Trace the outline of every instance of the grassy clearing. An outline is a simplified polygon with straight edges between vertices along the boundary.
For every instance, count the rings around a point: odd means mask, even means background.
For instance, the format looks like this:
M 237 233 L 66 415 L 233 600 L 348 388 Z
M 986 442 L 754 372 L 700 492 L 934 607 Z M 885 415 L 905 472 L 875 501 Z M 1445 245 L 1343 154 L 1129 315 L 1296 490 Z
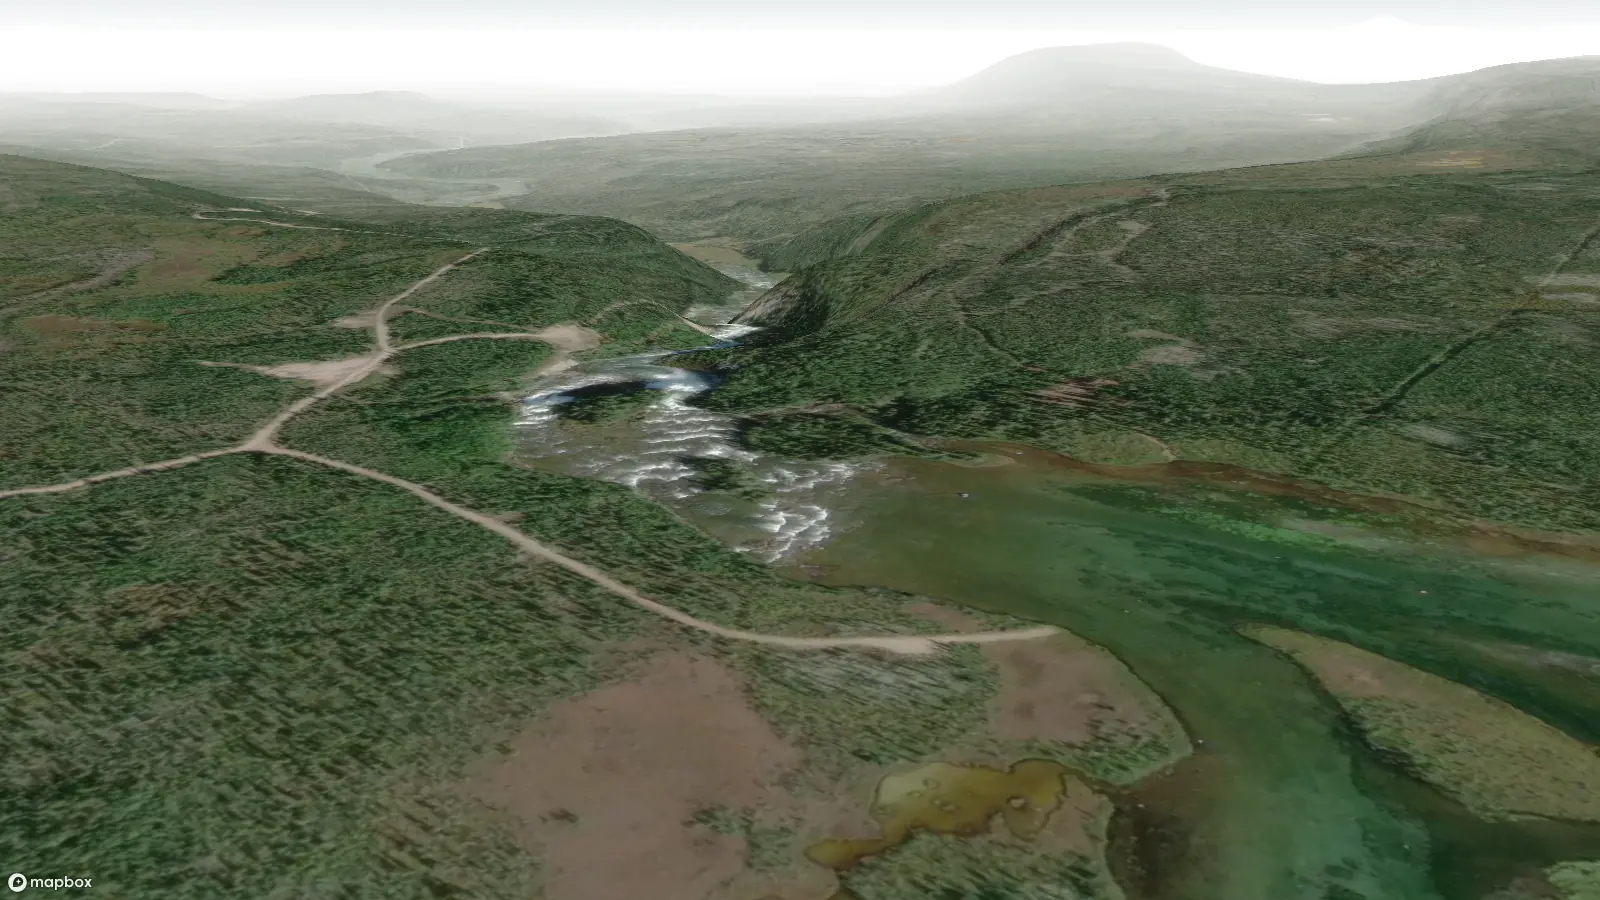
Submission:
M 1547 874 L 1550 883 L 1556 889 L 1561 900 L 1595 900 L 1600 897 L 1600 862 L 1569 862 L 1551 867 Z

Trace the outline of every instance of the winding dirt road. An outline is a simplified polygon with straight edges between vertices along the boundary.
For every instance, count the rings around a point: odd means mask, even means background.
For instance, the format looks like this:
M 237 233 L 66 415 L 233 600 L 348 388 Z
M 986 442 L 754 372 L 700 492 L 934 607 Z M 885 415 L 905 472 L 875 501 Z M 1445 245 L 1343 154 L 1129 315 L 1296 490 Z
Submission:
M 504 339 L 545 341 L 568 353 L 574 336 L 560 325 L 535 333 L 483 333 L 458 335 L 393 346 L 387 322 L 392 307 L 490 248 L 481 248 L 439 268 L 380 306 L 373 315 L 374 351 L 346 375 L 287 407 L 238 446 L 93 475 L 63 483 L 0 491 L 0 499 L 28 495 L 58 493 L 84 488 L 108 480 L 175 469 L 204 460 L 239 453 L 255 453 L 287 457 L 325 466 L 399 488 L 433 506 L 504 537 L 526 553 L 559 566 L 658 616 L 718 637 L 795 650 L 870 649 L 906 656 L 929 655 L 948 645 L 992 643 L 1045 638 L 1058 632 L 1052 627 L 968 633 L 832 637 L 798 637 L 751 632 L 714 624 L 653 600 L 598 569 L 546 545 L 490 515 L 450 502 L 420 485 L 383 472 L 279 445 L 274 440 L 284 424 L 306 409 L 376 372 L 391 356 L 404 350 L 461 340 Z

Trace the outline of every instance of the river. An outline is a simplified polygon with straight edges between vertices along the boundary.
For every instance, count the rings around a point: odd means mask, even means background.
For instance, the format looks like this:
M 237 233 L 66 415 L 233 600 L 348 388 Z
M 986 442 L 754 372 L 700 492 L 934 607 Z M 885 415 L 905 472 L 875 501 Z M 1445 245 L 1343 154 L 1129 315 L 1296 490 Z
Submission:
M 625 484 L 669 507 L 730 546 L 771 563 L 780 563 L 825 542 L 837 529 L 832 508 L 855 477 L 881 463 L 809 461 L 751 452 L 740 445 L 736 418 L 692 406 L 692 398 L 717 386 L 714 375 L 671 366 L 671 351 L 585 361 L 533 382 L 526 391 L 517 423 L 517 461 L 536 468 Z M 686 317 L 712 328 L 714 345 L 725 346 L 755 329 L 731 322 L 755 297 L 775 284 L 778 277 L 725 259 L 716 267 L 747 285 L 724 305 L 691 308 Z M 575 421 L 565 413 L 586 397 L 623 395 L 635 391 L 643 400 L 631 415 L 599 424 Z M 740 486 L 736 489 L 711 489 L 708 462 L 738 468 Z
M 1115 652 L 1172 706 L 1196 740 L 1196 755 L 1120 799 L 1113 860 L 1132 900 L 1475 900 L 1564 858 L 1600 858 L 1600 827 L 1554 823 L 1488 823 L 1373 755 L 1352 732 L 1338 708 L 1292 662 L 1236 633 L 1240 623 L 1265 622 L 1333 635 L 1489 691 L 1589 741 L 1600 740 L 1600 677 L 1569 677 L 1537 665 L 1507 662 L 1507 646 L 1567 653 L 1600 646 L 1600 568 L 1512 548 L 1491 556 L 1444 537 L 1408 533 L 1399 522 L 1369 527 L 1316 489 L 1263 491 L 1264 480 L 1240 472 L 1221 480 L 1117 477 L 1032 449 L 984 444 L 985 466 L 905 458 L 842 462 L 801 461 L 752 452 L 739 444 L 736 419 L 695 407 L 692 398 L 717 386 L 713 376 L 672 366 L 669 352 L 585 362 L 532 384 L 519 423 L 519 459 L 531 466 L 630 485 L 730 545 L 798 578 L 909 591 L 1062 626 Z M 737 340 L 749 328 L 728 323 L 772 278 L 726 262 L 719 266 L 751 287 L 724 307 L 690 310 L 722 342 Z M 575 422 L 567 405 L 632 391 L 638 403 L 614 421 Z M 708 483 L 708 461 L 738 480 Z

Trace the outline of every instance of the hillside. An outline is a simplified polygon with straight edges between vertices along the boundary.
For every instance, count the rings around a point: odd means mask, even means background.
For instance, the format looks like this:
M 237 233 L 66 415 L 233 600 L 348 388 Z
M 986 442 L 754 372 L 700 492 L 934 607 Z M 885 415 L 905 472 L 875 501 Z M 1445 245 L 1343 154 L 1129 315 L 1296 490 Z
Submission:
M 700 339 L 676 313 L 727 298 L 733 282 L 630 225 L 611 220 L 482 209 L 389 211 L 381 221 L 334 219 L 91 168 L 0 155 L 0 607 L 11 643 L 0 657 L 0 789 L 9 799 L 0 837 L 14 871 L 50 874 L 64 845 L 96 887 L 126 897 L 207 900 L 226 895 L 371 898 L 640 896 L 643 881 L 671 896 L 704 896 L 707 852 L 731 900 L 777 885 L 826 888 L 834 877 L 802 856 L 834 823 L 841 800 L 894 764 L 934 759 L 986 733 L 1000 690 L 1018 690 L 1010 665 L 953 636 L 931 642 L 949 608 L 892 590 L 825 587 L 784 579 L 621 485 L 540 472 L 509 462 L 518 393 L 536 370 L 598 343 L 603 354 Z M 1066 665 L 1102 693 L 1091 715 L 1135 723 L 1106 738 L 1096 726 L 1068 737 L 1008 726 L 983 745 L 1014 758 L 1045 753 L 1094 777 L 1127 782 L 1187 751 L 1181 725 L 1110 656 L 1093 646 L 1038 628 L 1017 660 Z M 1090 811 L 1066 856 L 1019 849 L 937 869 L 937 878 L 1023 891 L 1067 875 L 1108 898 L 1104 798 L 1072 775 L 1073 802 Z M 575 868 L 588 851 L 564 842 L 578 821 L 630 865 Z M 845 696 L 824 687 L 839 673 L 894 689 Z M 913 855 L 875 868 L 895 878 L 927 879 Z M 660 789 L 667 793 L 639 809 L 615 800 Z
M 1348 152 L 1449 114 L 1451 110 L 1490 103 L 1510 112 L 1541 110 L 1548 94 L 1570 95 L 1600 70 L 1593 59 L 1510 66 L 1447 78 L 1393 84 L 1325 85 L 1217 69 L 1155 45 L 1116 44 L 1042 49 L 1009 58 L 955 84 L 898 98 L 869 120 L 855 107 L 848 121 L 792 127 L 702 129 L 419 154 L 383 164 L 391 173 L 417 178 L 526 178 L 531 192 L 508 205 L 622 217 L 676 240 L 724 236 L 748 243 L 787 238 L 833 217 L 887 211 L 915 202 L 992 189 L 1237 167 L 1321 158 Z M 1507 78 L 1522 86 L 1507 92 Z
M 0 150 L 29 156 L 105 168 L 334 214 L 357 213 L 393 205 L 394 201 L 465 204 L 523 190 L 521 184 L 422 182 L 382 177 L 372 169 L 373 161 L 427 150 L 617 132 L 627 126 L 576 111 L 522 110 L 444 101 L 408 92 L 379 92 L 368 94 L 329 94 L 247 104 L 227 103 L 193 95 L 105 94 L 0 94 Z
M 987 189 L 1140 175 L 1154 172 L 1220 168 L 1320 157 L 1347 150 L 1380 132 L 1348 124 L 1319 122 L 1296 114 L 1220 114 L 1178 122 L 1110 115 L 1015 117 L 964 111 L 958 113 L 786 128 L 689 130 L 419 154 L 383 164 L 384 171 L 413 178 L 524 178 L 531 192 L 501 201 L 512 208 L 538 208 L 625 218 L 673 241 L 728 236 L 748 242 L 788 235 L 839 215 L 892 210 L 916 201 Z
M 486 105 L 444 101 L 415 92 L 381 91 L 359 94 L 322 94 L 248 104 L 244 111 L 310 122 L 368 125 L 450 142 L 465 141 L 473 145 L 524 142 L 615 133 L 628 130 L 622 123 L 597 116 L 559 115 L 544 111 L 505 109 Z
M 707 404 L 745 412 L 843 404 L 887 426 L 920 435 L 996 437 L 1033 442 L 1091 462 L 1224 464 L 1322 482 L 1350 492 L 1407 497 L 1444 515 L 1556 530 L 1600 530 L 1600 430 L 1589 411 L 1600 397 L 1600 183 L 1592 174 L 1510 169 L 1514 157 L 1460 150 L 1188 176 L 977 195 L 878 219 L 857 217 L 768 250 L 769 263 L 800 270 L 752 309 L 749 320 L 770 328 L 761 346 L 707 356 L 732 378 Z
M 1600 161 L 1600 57 L 1584 57 L 1490 68 L 1451 79 L 1439 79 L 1418 105 L 1430 118 L 1392 138 L 1358 149 L 1361 154 L 1447 149 L 1497 150 L 1536 155 L 1550 162 L 1590 167 Z
M 1159 45 L 1128 43 L 1044 48 L 1010 57 L 953 84 L 920 93 L 913 100 L 951 105 L 974 106 L 1081 108 L 1114 101 L 1118 95 L 1138 106 L 1152 95 L 1165 95 L 1170 100 L 1219 101 L 1238 106 L 1263 100 L 1305 100 L 1327 92 L 1327 86 L 1290 79 L 1240 72 L 1198 63 L 1174 50 Z

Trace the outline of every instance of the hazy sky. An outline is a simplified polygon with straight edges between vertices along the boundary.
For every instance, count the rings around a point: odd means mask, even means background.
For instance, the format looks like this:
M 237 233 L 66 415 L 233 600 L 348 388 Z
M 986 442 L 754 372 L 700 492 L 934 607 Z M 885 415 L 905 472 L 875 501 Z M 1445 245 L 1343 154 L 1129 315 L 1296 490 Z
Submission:
M 399 89 L 461 94 L 557 87 L 762 95 L 885 94 L 953 81 L 1011 54 L 1043 46 L 1133 40 L 1165 44 L 1212 65 L 1319 81 L 1390 81 L 1453 73 L 1502 63 L 1600 52 L 1600 4 L 1539 0 L 1519 3 L 1467 0 L 1328 3 L 1166 0 L 1102 0 L 1076 8 L 1059 0 L 813 0 L 780 6 L 739 0 L 584 0 L 547 5 L 531 0 L 319 0 L 238 3 L 192 0 L 2 0 L 0 18 L 6 49 L 0 56 L 0 91 L 117 91 L 187 90 L 236 97 L 312 92 Z M 769 11 L 782 9 L 786 21 L 776 22 Z
M 247 3 L 212 0 L 5 0 L 0 22 L 79 25 L 103 23 L 185 26 L 229 24 L 307 26 L 337 24 L 492 27 L 513 25 L 585 27 L 655 26 L 761 28 L 848 29 L 865 26 L 922 29 L 978 27 L 997 30 L 1138 28 L 1142 29 L 1272 27 L 1330 27 L 1388 15 L 1423 24 L 1504 25 L 1600 23 L 1600 6 L 1588 0 L 1255 0 L 879 0 L 804 0 L 784 3 L 743 0 L 437 0 L 259 0 Z

